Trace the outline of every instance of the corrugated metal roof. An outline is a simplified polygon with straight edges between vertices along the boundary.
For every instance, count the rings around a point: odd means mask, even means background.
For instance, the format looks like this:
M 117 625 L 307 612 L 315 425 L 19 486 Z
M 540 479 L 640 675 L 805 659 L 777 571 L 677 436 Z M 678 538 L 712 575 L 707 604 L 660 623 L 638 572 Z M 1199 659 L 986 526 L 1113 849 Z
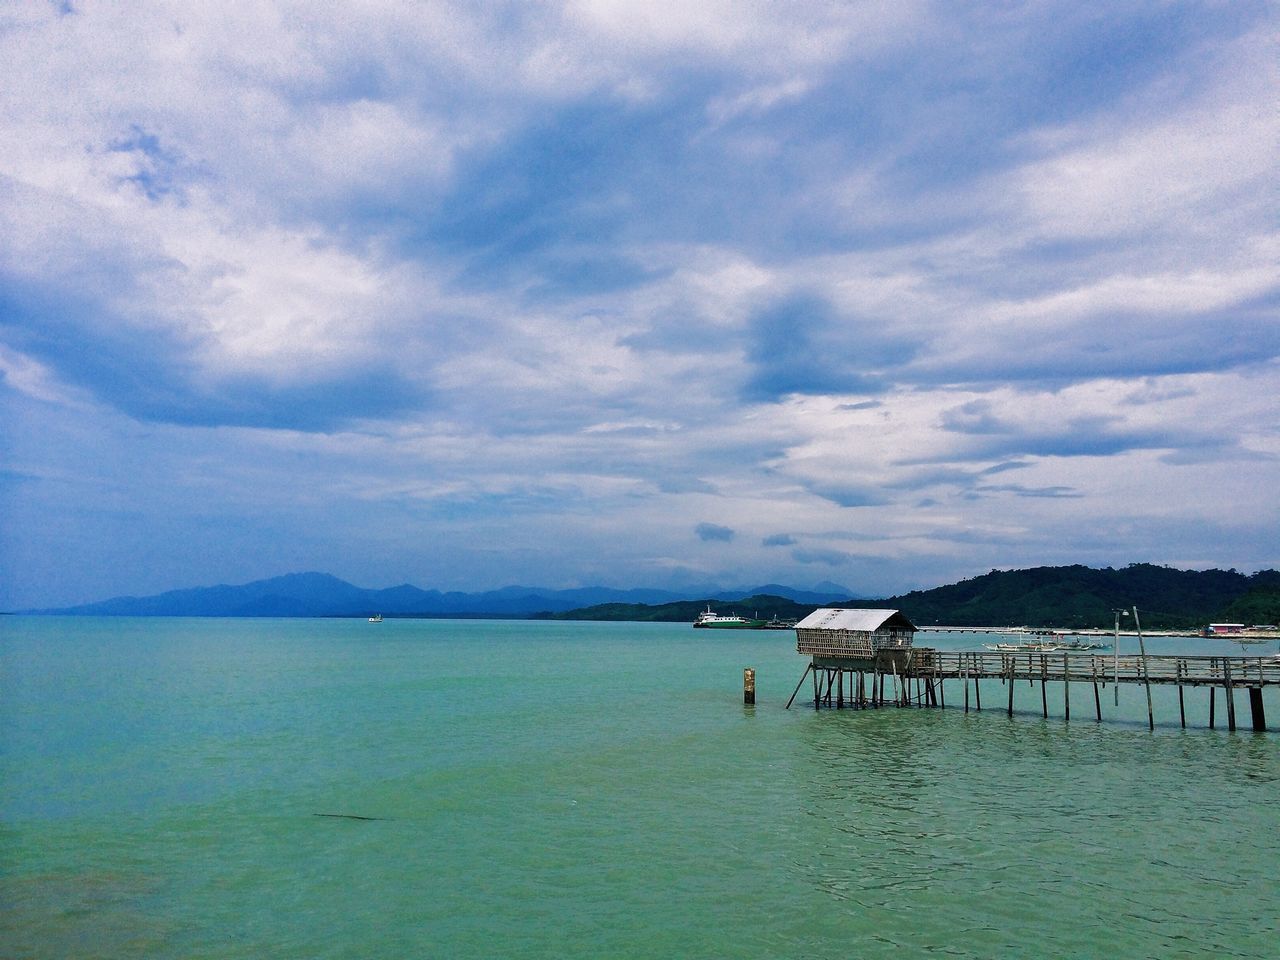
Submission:
M 895 620 L 894 625 L 913 629 L 917 629 L 906 617 L 897 610 L 885 609 L 849 609 L 821 608 L 808 615 L 796 625 L 796 629 L 823 629 L 874 632 L 891 620 Z

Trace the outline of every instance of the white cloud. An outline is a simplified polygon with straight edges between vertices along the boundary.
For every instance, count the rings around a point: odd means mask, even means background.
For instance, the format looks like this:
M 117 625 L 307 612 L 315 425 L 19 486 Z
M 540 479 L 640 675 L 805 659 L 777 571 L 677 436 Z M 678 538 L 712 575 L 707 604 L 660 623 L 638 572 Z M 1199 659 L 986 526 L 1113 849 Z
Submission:
M 1277 199 L 1272 180 L 1280 155 L 1280 112 L 1274 108 L 1280 97 L 1280 46 L 1273 31 L 1265 31 L 1234 46 L 1229 57 L 1223 56 L 1214 85 L 1170 111 L 1165 103 L 1140 102 L 1141 113 L 1122 113 L 1037 133 L 1028 139 L 1044 153 L 1043 159 L 1025 168 L 1016 187 L 1033 229 L 1045 237 L 1068 238 L 1178 232 L 1193 237 L 1221 237 L 1224 227 L 1229 231 L 1276 210 Z

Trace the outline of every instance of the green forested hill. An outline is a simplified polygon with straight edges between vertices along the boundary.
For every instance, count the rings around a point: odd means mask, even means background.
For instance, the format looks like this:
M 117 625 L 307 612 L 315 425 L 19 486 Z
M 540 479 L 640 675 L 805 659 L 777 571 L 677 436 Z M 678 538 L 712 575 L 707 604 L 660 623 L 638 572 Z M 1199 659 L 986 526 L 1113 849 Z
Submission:
M 1275 622 L 1262 614 L 1274 607 L 1274 594 L 1280 587 L 1280 573 L 1268 570 L 1249 576 L 1230 570 L 1186 571 L 1148 564 L 1134 564 L 1121 569 L 1074 566 L 997 571 L 927 591 L 916 591 L 876 603 L 901 609 L 921 627 L 941 622 L 959 625 L 998 625 L 1021 624 L 1068 627 L 1105 627 L 1113 622 L 1113 609 L 1137 606 L 1144 626 L 1155 628 L 1198 626 L 1213 620 L 1237 619 L 1248 622 Z
M 1135 564 L 1120 569 L 1071 566 L 993 572 L 941 587 L 883 599 L 851 601 L 840 605 L 854 607 L 887 607 L 900 609 L 922 629 L 935 624 L 990 626 L 1111 627 L 1114 609 L 1138 607 L 1144 628 L 1197 627 L 1214 620 L 1272 624 L 1280 621 L 1280 573 L 1271 569 L 1248 576 L 1232 570 L 1186 571 L 1149 564 Z M 553 615 L 561 619 L 691 622 L 709 602 L 716 611 L 787 619 L 802 617 L 815 608 L 777 597 L 759 596 L 729 604 L 704 599 L 652 606 L 639 604 L 607 604 Z

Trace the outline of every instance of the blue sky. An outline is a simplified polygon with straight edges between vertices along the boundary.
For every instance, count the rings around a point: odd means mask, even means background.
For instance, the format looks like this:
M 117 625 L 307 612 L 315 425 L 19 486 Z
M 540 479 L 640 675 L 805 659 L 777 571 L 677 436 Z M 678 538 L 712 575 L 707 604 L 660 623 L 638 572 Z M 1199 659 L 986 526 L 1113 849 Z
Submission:
M 370 587 L 407 582 L 444 589 L 840 582 L 863 594 L 888 594 L 1012 566 L 1146 561 L 1191 568 L 1280 566 L 1280 189 L 1280 18 L 1273 3 L 680 3 L 583 0 L 563 4 L 75 3 L 13 3 L 0 12 L 0 607 L 44 606 L 320 569 Z

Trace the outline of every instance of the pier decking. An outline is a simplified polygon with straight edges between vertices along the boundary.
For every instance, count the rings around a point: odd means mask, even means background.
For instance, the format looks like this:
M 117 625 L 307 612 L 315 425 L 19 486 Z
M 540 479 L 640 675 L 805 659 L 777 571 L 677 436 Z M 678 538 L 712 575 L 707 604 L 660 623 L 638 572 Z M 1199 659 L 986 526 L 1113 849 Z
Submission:
M 1148 721 L 1155 728 L 1150 689 L 1151 685 L 1176 685 L 1181 726 L 1186 727 L 1185 687 L 1209 687 L 1209 727 L 1215 727 L 1216 688 L 1223 688 L 1229 730 L 1236 730 L 1235 689 L 1247 689 L 1253 730 L 1266 731 L 1262 688 L 1280 685 L 1280 658 L 1269 656 L 1128 655 L 1119 657 L 1098 653 L 1060 652 L 940 651 L 926 647 L 881 652 L 870 660 L 814 655 L 786 706 L 790 707 L 806 678 L 812 675 L 814 706 L 872 708 L 887 706 L 946 707 L 946 681 L 962 683 L 964 711 L 974 708 L 981 710 L 981 680 L 998 680 L 1007 687 L 1007 713 L 1013 715 L 1015 683 L 1040 684 L 1043 715 L 1048 716 L 1048 684 L 1061 683 L 1066 716 L 1070 717 L 1070 685 L 1084 683 L 1092 686 L 1096 720 L 1103 720 L 1100 691 L 1109 683 L 1144 685 L 1147 689 Z M 890 698 L 885 696 L 886 683 L 890 688 Z

